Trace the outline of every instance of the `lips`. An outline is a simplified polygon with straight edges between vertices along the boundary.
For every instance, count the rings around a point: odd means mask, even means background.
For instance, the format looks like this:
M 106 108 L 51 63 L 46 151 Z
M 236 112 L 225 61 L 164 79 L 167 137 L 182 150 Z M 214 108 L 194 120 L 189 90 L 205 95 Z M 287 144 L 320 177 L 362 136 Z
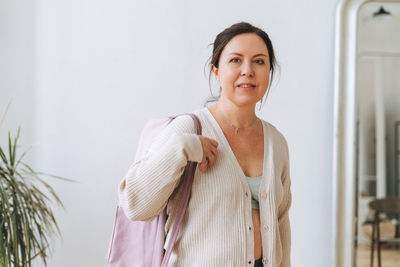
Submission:
M 241 84 L 237 85 L 237 87 L 244 88 L 250 88 L 255 87 L 255 85 L 250 83 L 239 83 Z

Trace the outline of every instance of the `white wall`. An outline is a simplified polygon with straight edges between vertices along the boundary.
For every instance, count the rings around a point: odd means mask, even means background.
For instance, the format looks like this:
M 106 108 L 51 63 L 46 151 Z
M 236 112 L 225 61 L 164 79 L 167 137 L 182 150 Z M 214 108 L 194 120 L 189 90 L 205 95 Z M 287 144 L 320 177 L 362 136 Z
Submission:
M 49 265 L 57 267 L 82 266 L 104 266 L 104 259 L 112 227 L 114 212 L 117 201 L 117 186 L 132 160 L 140 130 L 147 119 L 200 108 L 209 91 L 203 68 L 211 50 L 207 45 L 213 41 L 217 33 L 236 22 L 247 21 L 263 28 L 271 35 L 282 70 L 279 82 L 274 86 L 260 115 L 275 125 L 285 134 L 290 146 L 293 204 L 290 213 L 292 225 L 292 266 L 329 266 L 332 261 L 332 165 L 334 24 L 336 1 L 217 1 L 107 1 L 73 0 L 68 2 L 37 0 L 25 17 L 20 12 L 26 5 L 18 7 L 9 1 L 2 3 L 2 12 L 12 12 L 1 27 L 18 35 L 30 35 L 34 33 L 32 46 L 15 48 L 12 44 L 20 43 L 18 37 L 1 32 L 0 40 L 8 40 L 10 46 L 1 46 L 3 55 L 18 49 L 28 55 L 19 61 L 35 62 L 29 73 L 32 77 L 25 91 L 33 96 L 33 105 L 23 109 L 18 106 L 18 114 L 9 119 L 33 122 L 34 128 L 24 134 L 31 136 L 35 144 L 33 165 L 41 170 L 76 179 L 78 183 L 51 181 L 66 206 L 66 211 L 56 210 L 64 240 L 55 242 L 54 253 Z M 9 87 L 1 84 L 1 108 L 12 94 L 18 99 L 23 98 L 11 88 L 20 81 L 12 80 Z M 8 57 L 0 62 L 2 79 L 9 73 L 3 70 L 14 60 Z M 21 28 L 9 23 L 16 20 L 24 22 L 28 26 Z M 8 70 L 15 76 L 21 75 L 22 69 Z
M 6 107 L 10 102 L 10 108 L 3 125 L 0 129 L 0 144 L 5 146 L 7 139 L 8 129 L 11 129 L 12 136 L 16 135 L 18 127 L 21 126 L 21 135 L 20 144 L 26 149 L 34 142 L 33 131 L 34 103 L 33 99 L 34 91 L 32 86 L 34 77 L 34 48 L 33 43 L 35 38 L 34 33 L 34 4 L 30 1 L 12 1 L 0 0 L 0 121 L 6 111 Z

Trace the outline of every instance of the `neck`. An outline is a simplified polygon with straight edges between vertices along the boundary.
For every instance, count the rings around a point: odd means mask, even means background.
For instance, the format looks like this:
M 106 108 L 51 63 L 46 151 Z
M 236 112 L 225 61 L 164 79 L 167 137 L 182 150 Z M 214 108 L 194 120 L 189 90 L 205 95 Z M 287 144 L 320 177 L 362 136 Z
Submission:
M 215 107 L 221 114 L 222 112 L 222 116 L 226 117 L 227 120 L 235 126 L 239 128 L 246 127 L 250 125 L 254 122 L 256 118 L 255 109 L 255 103 L 254 105 L 242 106 L 238 106 L 233 103 L 230 101 L 225 100 L 221 98 L 215 105 Z

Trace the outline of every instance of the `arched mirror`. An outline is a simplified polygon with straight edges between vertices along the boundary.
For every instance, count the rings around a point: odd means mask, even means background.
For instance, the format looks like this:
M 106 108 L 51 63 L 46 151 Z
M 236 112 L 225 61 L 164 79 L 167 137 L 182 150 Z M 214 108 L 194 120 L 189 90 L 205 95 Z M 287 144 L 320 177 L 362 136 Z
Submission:
M 334 156 L 333 168 L 334 188 L 334 253 L 334 267 L 400 266 L 400 122 L 400 0 L 390 1 L 347 0 L 339 3 L 337 11 L 336 26 L 335 79 Z

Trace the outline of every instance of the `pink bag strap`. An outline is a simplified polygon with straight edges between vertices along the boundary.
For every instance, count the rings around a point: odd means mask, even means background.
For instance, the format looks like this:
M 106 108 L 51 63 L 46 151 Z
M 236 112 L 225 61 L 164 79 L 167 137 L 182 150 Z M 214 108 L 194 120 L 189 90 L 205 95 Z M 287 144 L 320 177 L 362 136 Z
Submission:
M 182 220 L 185 213 L 191 192 L 192 185 L 197 164 L 197 162 L 190 162 L 187 167 L 186 171 L 187 171 L 186 179 L 183 182 L 183 191 L 182 196 L 178 205 L 178 209 L 172 229 L 171 236 L 164 255 L 161 267 L 166 267 L 175 244 L 178 233 L 181 226 Z M 201 135 L 202 131 L 201 123 L 197 116 L 191 113 L 185 113 L 171 117 L 170 116 L 171 120 L 179 116 L 184 115 L 189 115 L 194 121 L 197 135 Z

